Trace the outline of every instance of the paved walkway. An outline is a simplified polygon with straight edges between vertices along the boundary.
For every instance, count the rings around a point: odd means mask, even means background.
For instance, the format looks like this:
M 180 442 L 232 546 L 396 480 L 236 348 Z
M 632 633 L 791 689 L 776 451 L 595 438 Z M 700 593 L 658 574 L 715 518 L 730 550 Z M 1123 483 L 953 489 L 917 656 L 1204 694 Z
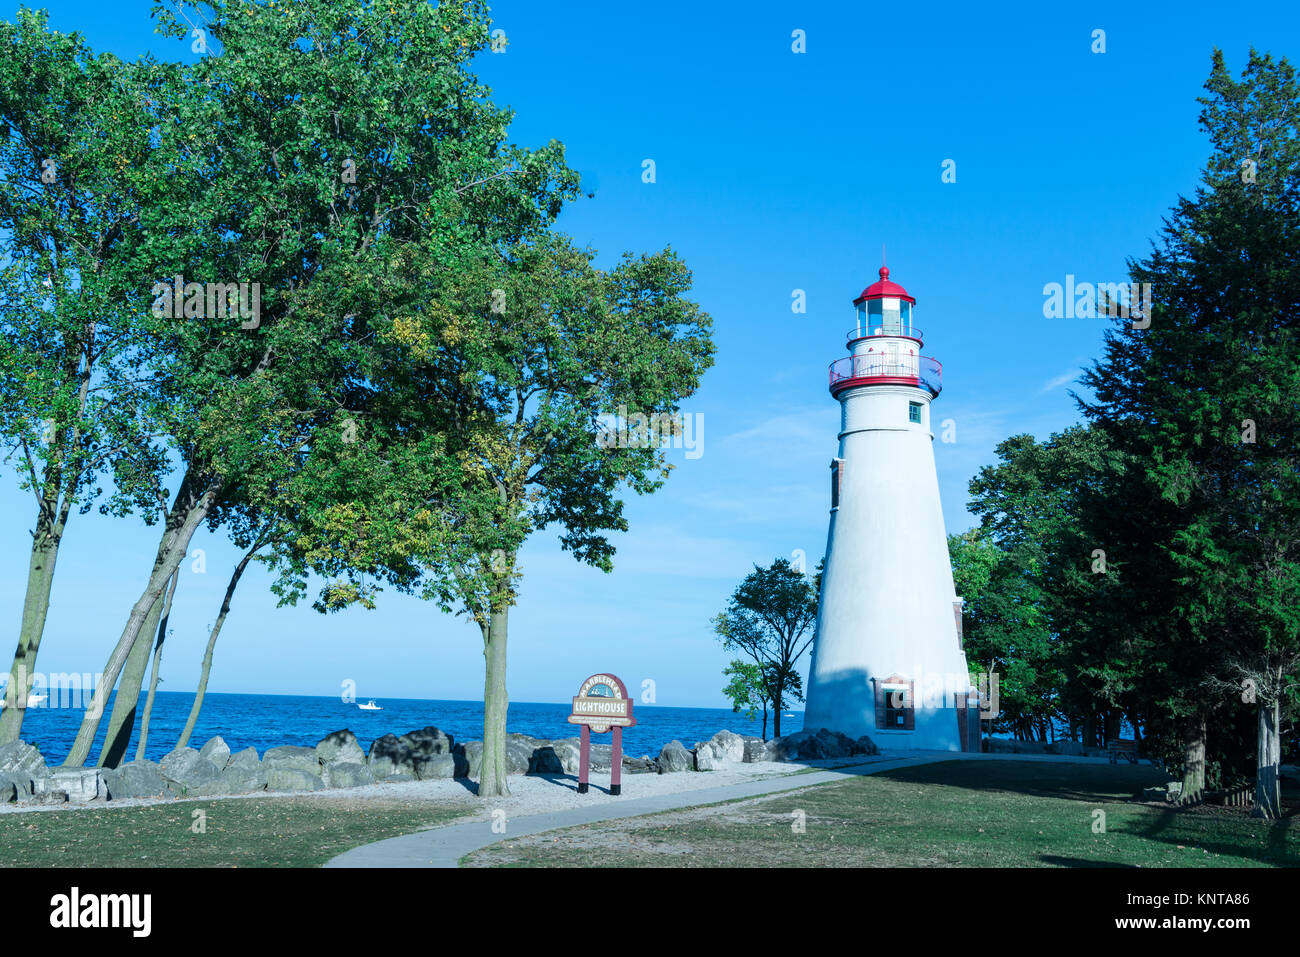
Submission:
M 325 867 L 457 867 L 461 857 L 494 843 L 544 831 L 790 791 L 864 775 L 951 760 L 1029 760 L 1072 763 L 1107 763 L 1107 758 L 908 751 L 861 759 L 859 763 L 836 769 L 780 776 L 716 787 L 707 787 L 611 804 L 519 816 L 507 820 L 507 833 L 494 833 L 492 818 L 445 826 L 380 841 L 349 850 L 328 862 Z M 636 775 L 623 775 L 626 787 L 635 787 Z

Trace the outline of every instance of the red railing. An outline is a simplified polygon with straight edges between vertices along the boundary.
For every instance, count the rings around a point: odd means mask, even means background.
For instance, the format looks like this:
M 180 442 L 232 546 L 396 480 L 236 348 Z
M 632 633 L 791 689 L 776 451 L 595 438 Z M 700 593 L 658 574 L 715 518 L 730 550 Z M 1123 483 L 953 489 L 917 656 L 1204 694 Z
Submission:
M 868 353 L 838 359 L 829 366 L 829 385 L 832 393 L 858 384 L 905 384 L 925 387 L 937 396 L 941 390 L 942 367 L 938 361 L 930 357 L 911 355 L 897 355 L 886 353 Z
M 882 336 L 892 336 L 913 339 L 919 342 L 923 339 L 922 330 L 917 327 L 907 324 L 888 326 L 881 325 L 865 326 L 859 324 L 848 331 L 845 338 L 849 343 L 862 338 Z

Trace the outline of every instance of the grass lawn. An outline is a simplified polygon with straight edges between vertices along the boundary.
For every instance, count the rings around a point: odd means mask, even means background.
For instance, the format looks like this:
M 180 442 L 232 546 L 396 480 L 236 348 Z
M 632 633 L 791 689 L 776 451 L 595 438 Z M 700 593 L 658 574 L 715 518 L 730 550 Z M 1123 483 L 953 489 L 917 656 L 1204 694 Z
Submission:
M 1135 802 L 1142 789 L 1168 780 L 1164 773 L 1149 766 L 1071 765 L 1058 763 L 953 761 L 877 774 L 787 794 L 566 829 L 503 842 L 466 856 L 463 866 L 589 867 L 595 858 L 604 866 L 661 866 L 686 867 L 767 866 L 855 867 L 859 866 L 1066 867 L 1106 866 L 1187 867 L 1300 866 L 1300 814 L 1269 825 L 1238 809 L 1207 807 L 1178 810 Z M 1094 810 L 1105 811 L 1105 833 L 1094 833 Z M 792 827 L 801 810 L 805 828 L 801 834 Z
M 329 799 L 305 797 L 197 800 L 137 807 L 14 813 L 0 815 L 0 867 L 76 866 L 81 867 L 314 867 L 353 847 L 445 823 L 466 813 L 465 807 L 416 802 Z M 195 810 L 206 812 L 206 833 L 192 832 Z

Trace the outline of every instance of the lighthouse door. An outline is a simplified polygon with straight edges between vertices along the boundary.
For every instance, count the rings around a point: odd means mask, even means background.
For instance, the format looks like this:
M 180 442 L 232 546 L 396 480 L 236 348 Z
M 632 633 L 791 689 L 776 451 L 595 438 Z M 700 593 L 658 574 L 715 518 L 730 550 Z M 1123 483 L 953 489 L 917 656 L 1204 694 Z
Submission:
M 899 376 L 905 374 L 901 368 L 899 357 L 899 344 L 895 341 L 888 341 L 885 343 L 886 349 L 886 367 L 883 373 L 887 376 Z

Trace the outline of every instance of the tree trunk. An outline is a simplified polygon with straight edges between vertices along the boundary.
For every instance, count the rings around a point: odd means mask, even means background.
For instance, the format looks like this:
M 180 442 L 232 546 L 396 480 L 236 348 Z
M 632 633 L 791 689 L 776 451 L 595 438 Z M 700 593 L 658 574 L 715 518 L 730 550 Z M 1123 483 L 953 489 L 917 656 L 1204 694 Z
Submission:
M 774 731 L 774 738 L 779 739 L 781 736 L 781 722 L 783 703 L 783 695 L 784 689 L 782 683 L 778 682 L 775 688 L 774 715 L 773 721 Z
M 163 603 L 161 616 L 158 627 L 150 676 L 150 681 L 135 759 L 140 760 L 145 758 L 151 716 L 158 683 L 162 651 L 166 636 L 171 606 L 180 575 L 179 571 L 173 575 Z
M 195 698 L 185 726 L 176 745 L 177 749 L 186 747 L 195 727 L 203 703 L 210 672 L 215 644 L 229 612 L 233 595 L 244 572 L 260 544 L 256 544 L 243 558 L 236 567 L 228 584 L 218 616 L 210 632 L 203 659 L 200 679 Z
M 162 615 L 164 599 L 161 595 L 149 612 L 140 629 L 140 639 L 135 641 L 123 665 L 105 737 L 97 763 L 99 767 L 116 768 L 125 756 L 135 724 L 137 706 L 155 637 Z
M 1261 696 L 1258 703 L 1257 742 L 1257 769 L 1255 789 L 1255 805 L 1252 816 L 1275 820 L 1281 816 L 1280 791 L 1280 770 L 1281 750 L 1280 727 L 1280 701 L 1277 697 L 1268 703 Z
M 1204 714 L 1198 712 L 1190 715 L 1184 720 L 1183 744 L 1184 752 L 1184 771 L 1181 801 L 1193 801 L 1200 798 L 1205 788 L 1206 732 L 1206 720 Z
M 36 660 L 48 612 L 57 556 L 63 527 L 50 519 L 50 513 L 42 507 L 33 538 L 19 636 L 5 691 L 5 707 L 0 710 L 0 745 L 19 739 L 26 710 L 27 696 L 34 680 Z
M 190 540 L 215 503 L 217 490 L 214 485 L 187 495 L 187 488 L 194 488 L 188 473 L 178 493 L 178 502 L 190 501 L 190 507 L 172 509 L 177 521 L 169 519 L 152 575 L 142 594 L 133 607 L 123 632 L 106 665 L 64 765 L 68 767 L 81 767 L 87 759 L 97 733 L 105 702 L 142 630 L 148 616 L 162 595 L 168 580 L 185 557 Z
M 766 703 L 765 703 L 763 707 L 762 730 L 762 740 L 766 743 L 767 735 L 768 709 Z
M 484 709 L 484 734 L 482 760 L 478 793 L 479 797 L 509 796 L 505 748 L 508 701 L 506 681 L 508 606 L 503 600 L 500 608 L 490 611 L 489 625 L 484 636 L 485 674 Z

